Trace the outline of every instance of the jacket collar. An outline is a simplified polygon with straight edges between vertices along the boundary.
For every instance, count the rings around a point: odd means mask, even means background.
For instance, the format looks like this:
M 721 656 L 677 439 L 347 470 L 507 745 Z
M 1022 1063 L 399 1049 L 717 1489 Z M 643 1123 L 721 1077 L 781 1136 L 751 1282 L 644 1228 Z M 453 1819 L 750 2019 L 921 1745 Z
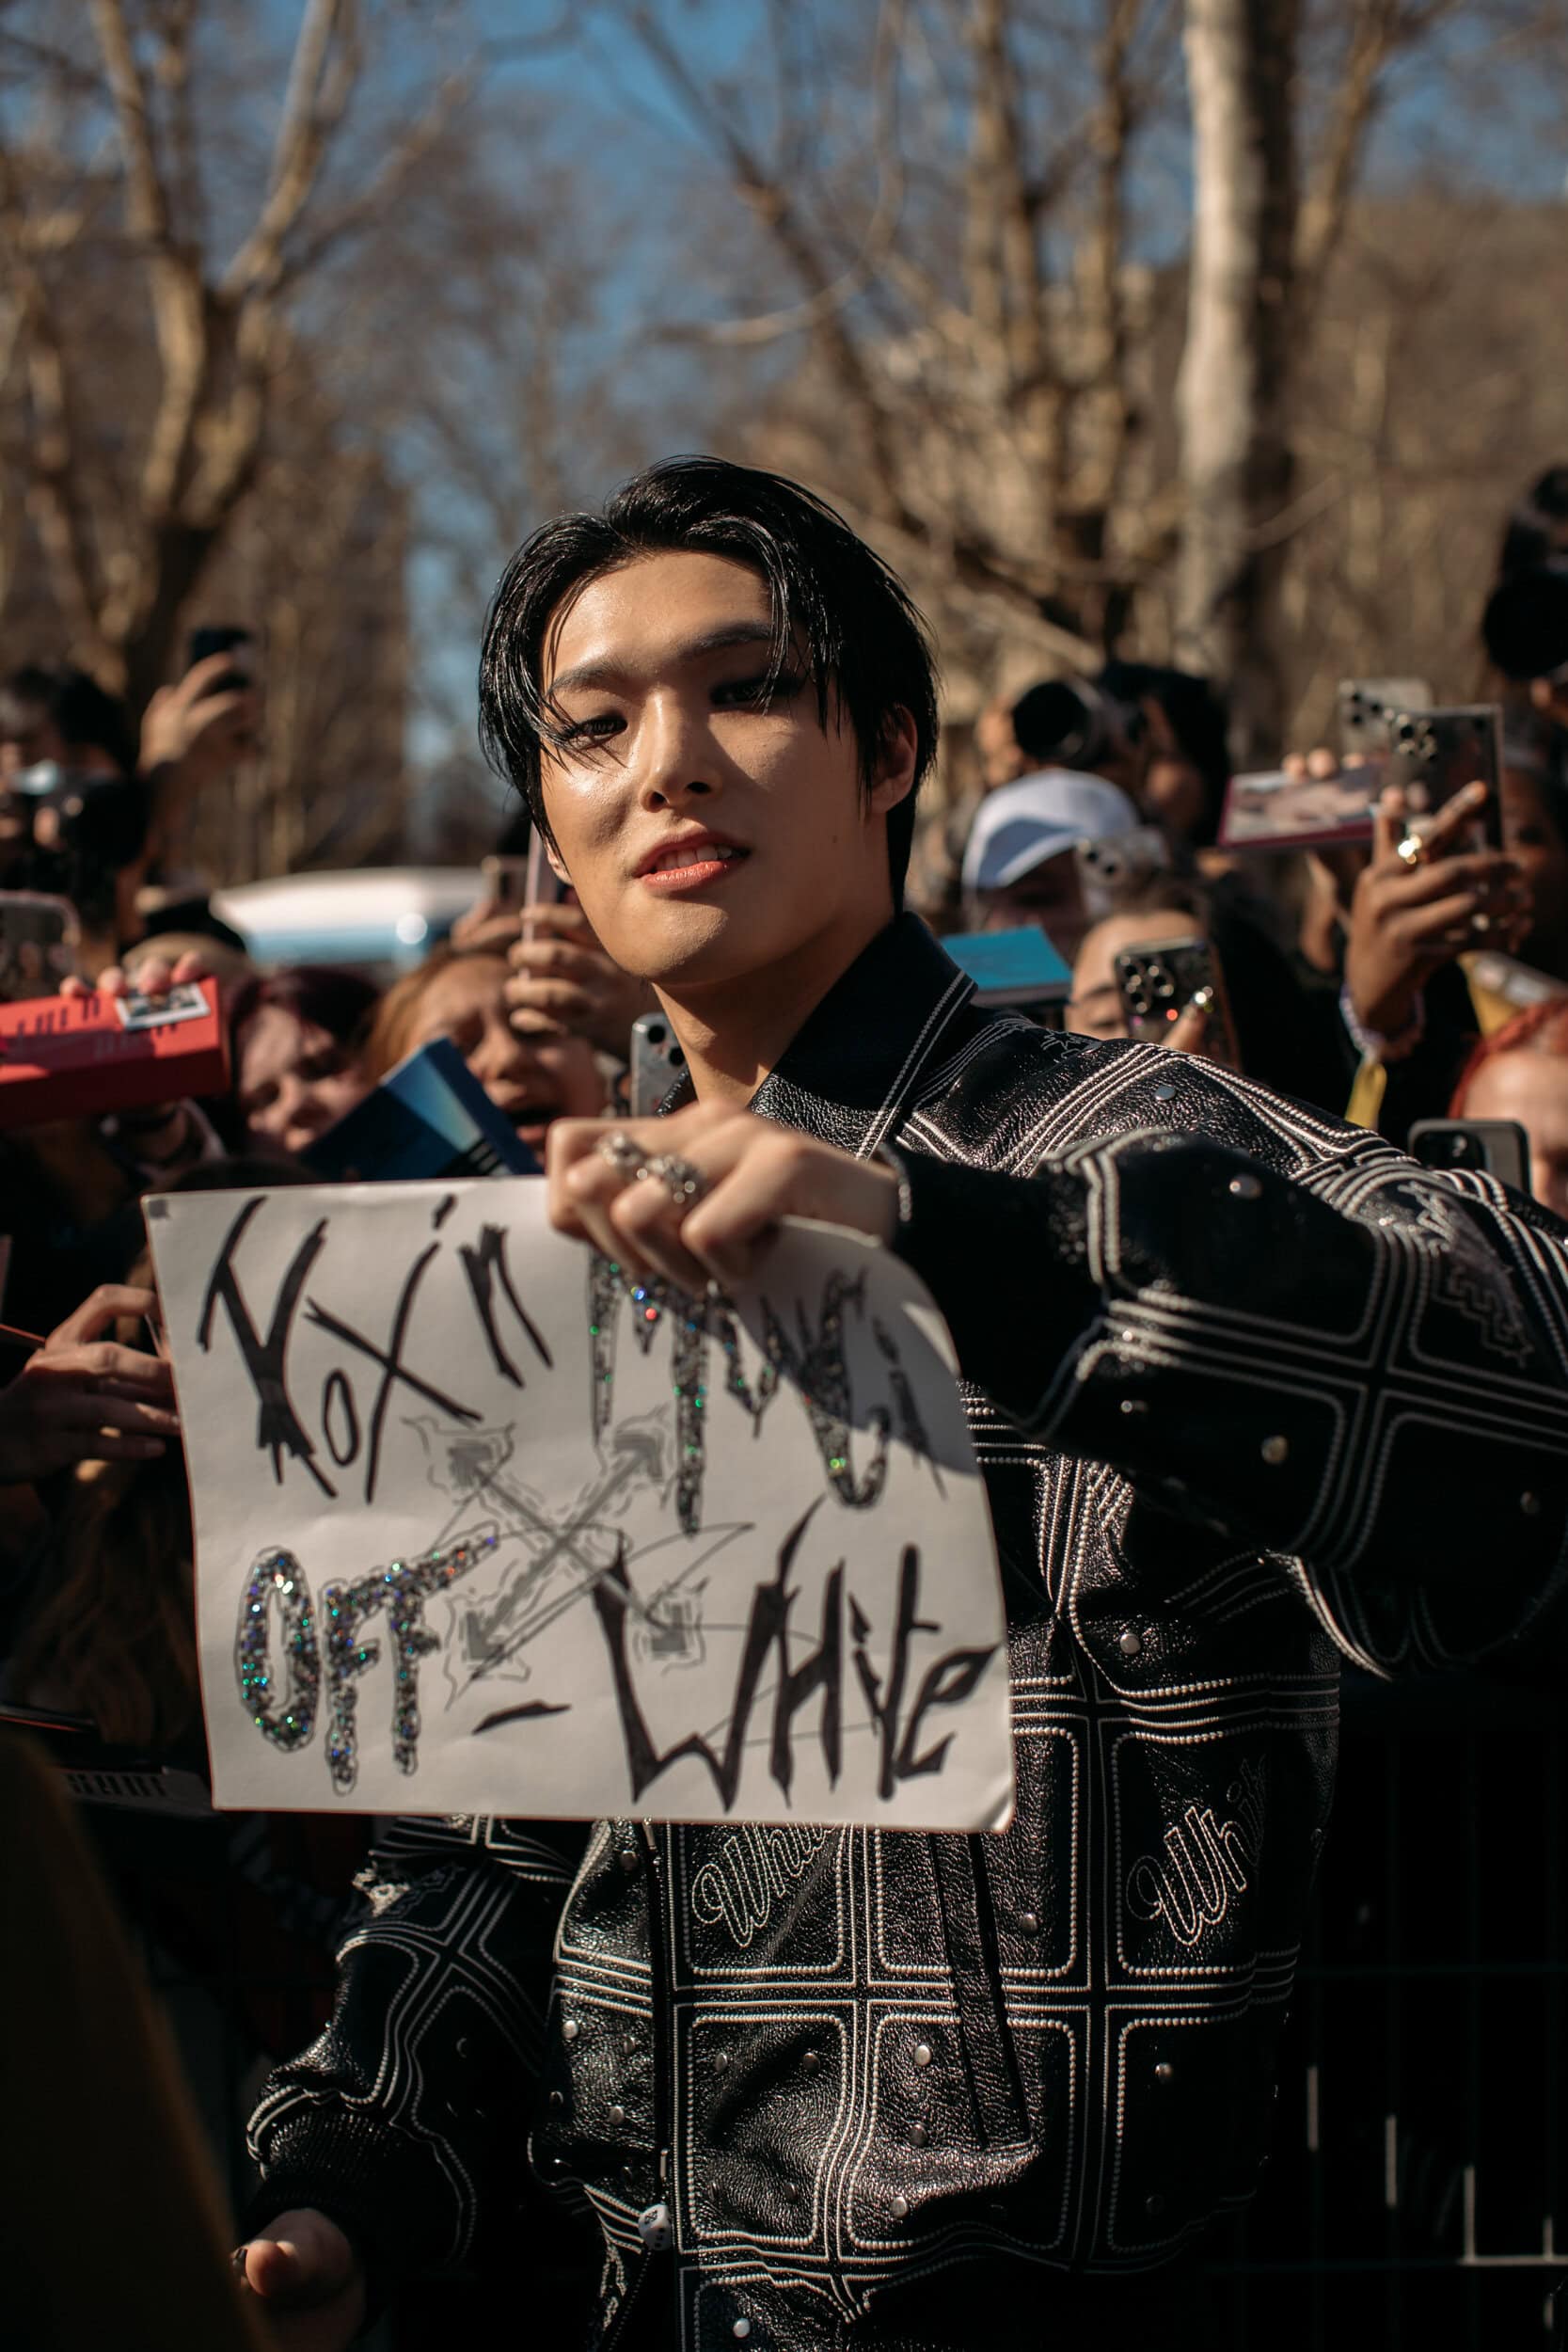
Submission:
M 872 1154 L 896 1127 L 934 1052 L 968 1002 L 974 988 L 918 917 L 904 913 L 875 937 L 811 1014 L 751 1101 L 752 1111 L 816 1136 L 863 1158 Z

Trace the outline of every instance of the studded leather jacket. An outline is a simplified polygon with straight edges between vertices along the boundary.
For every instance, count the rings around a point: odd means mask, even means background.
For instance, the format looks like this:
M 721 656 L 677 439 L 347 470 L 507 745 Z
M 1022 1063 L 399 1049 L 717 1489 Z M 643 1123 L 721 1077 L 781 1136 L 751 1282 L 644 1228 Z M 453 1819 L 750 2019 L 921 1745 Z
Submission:
M 921 925 L 903 917 L 877 940 L 809 1020 L 752 1107 L 861 1154 L 890 1149 L 902 1173 L 898 1247 L 927 1279 L 953 1331 L 1008 1595 L 1018 1812 L 1002 1836 L 601 1822 L 589 1833 L 485 1820 L 400 1824 L 341 1954 L 339 2011 L 324 2039 L 275 2077 L 253 2125 L 267 2213 L 311 2202 L 336 2215 L 381 2271 L 460 2256 L 485 2221 L 504 2229 L 527 2136 L 536 2173 L 592 2205 L 605 2246 L 595 2343 L 882 2346 L 964 2341 L 919 2319 L 924 2300 L 1027 2291 L 1041 2326 L 1083 2283 L 1166 2264 L 1253 2185 L 1265 2144 L 1275 2045 L 1332 1792 L 1340 1654 L 1385 1673 L 1515 1645 L 1562 1585 L 1568 1506 L 1568 1263 L 1562 1228 L 1481 1174 L 1443 1175 L 1211 1065 L 1138 1045 L 1103 1045 L 989 1014 Z

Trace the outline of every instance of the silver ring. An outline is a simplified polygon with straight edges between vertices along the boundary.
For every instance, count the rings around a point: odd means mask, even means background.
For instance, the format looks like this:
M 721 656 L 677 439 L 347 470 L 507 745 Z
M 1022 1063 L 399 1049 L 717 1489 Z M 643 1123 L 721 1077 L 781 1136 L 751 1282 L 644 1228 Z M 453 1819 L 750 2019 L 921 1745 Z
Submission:
M 1396 853 L 1408 869 L 1414 870 L 1423 865 L 1427 858 L 1426 846 L 1420 836 L 1413 833 L 1407 833 L 1397 846 Z
M 1470 928 L 1478 936 L 1489 933 L 1493 927 L 1493 917 L 1485 912 L 1478 912 L 1470 918 Z
M 646 1155 L 625 1130 L 616 1129 L 601 1138 L 595 1147 L 598 1155 L 626 1179 L 630 1180 L 646 1174 L 648 1164 Z
M 640 1173 L 643 1177 L 655 1179 L 662 1184 L 677 1207 L 688 1207 L 702 1198 L 710 1187 L 708 1179 L 689 1161 L 673 1153 L 663 1153 L 648 1159 Z

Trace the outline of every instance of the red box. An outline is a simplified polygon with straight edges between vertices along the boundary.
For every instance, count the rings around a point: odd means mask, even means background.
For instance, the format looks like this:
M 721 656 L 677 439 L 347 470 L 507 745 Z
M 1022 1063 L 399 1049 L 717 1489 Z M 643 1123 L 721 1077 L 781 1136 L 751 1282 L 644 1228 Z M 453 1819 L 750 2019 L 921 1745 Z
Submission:
M 228 1049 L 215 980 L 177 985 L 163 1000 L 141 995 L 33 998 L 0 1005 L 0 1129 L 113 1112 L 224 1091 L 228 1082 Z

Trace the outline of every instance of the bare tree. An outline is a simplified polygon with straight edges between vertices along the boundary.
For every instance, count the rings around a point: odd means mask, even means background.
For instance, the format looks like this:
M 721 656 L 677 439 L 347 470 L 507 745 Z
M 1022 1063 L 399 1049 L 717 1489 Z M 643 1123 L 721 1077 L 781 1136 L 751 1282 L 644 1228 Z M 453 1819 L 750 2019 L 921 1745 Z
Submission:
M 67 65 L 79 106 L 102 96 L 113 135 L 112 164 L 91 159 L 83 198 L 61 202 L 26 135 L 0 153 L 0 227 L 5 228 L 6 275 L 30 407 L 28 506 L 76 655 L 140 704 L 165 671 L 181 612 L 256 482 L 277 385 L 291 364 L 293 311 L 305 288 L 391 203 L 472 85 L 471 64 L 449 71 L 423 111 L 387 142 L 381 163 L 347 194 L 326 199 L 327 164 L 364 73 L 367 36 L 359 0 L 304 0 L 275 122 L 262 189 L 249 219 L 221 259 L 213 237 L 193 64 L 202 0 L 173 0 L 135 14 L 126 0 L 84 0 L 93 50 L 53 61 L 56 75 Z M 90 513 L 84 495 L 95 473 L 84 440 L 82 388 L 51 264 L 93 217 L 116 216 L 124 250 L 146 290 L 156 389 L 132 477 L 110 509 Z
M 1296 503 L 1297 387 L 1360 177 L 1369 138 L 1388 93 L 1392 70 L 1459 12 L 1456 0 L 1331 0 L 1310 26 L 1326 57 L 1330 92 L 1311 122 L 1316 167 L 1298 186 L 1302 27 L 1299 0 L 1186 0 L 1185 48 L 1193 131 L 1195 199 L 1186 342 L 1177 389 L 1184 518 L 1176 585 L 1176 644 L 1180 659 L 1232 683 L 1234 751 L 1245 762 L 1278 755 L 1289 705 L 1280 601 L 1289 541 L 1315 509 Z
M 1243 761 L 1279 740 L 1283 713 L 1278 655 L 1277 602 L 1281 550 L 1261 527 L 1285 512 L 1291 476 L 1285 405 L 1292 306 L 1296 196 L 1291 88 L 1298 26 L 1295 0 L 1187 0 L 1185 41 L 1195 146 L 1195 209 L 1186 343 L 1178 388 L 1185 517 L 1177 586 L 1177 653 L 1189 668 L 1230 681 L 1235 751 Z
M 721 173 L 778 274 L 779 297 L 768 309 L 688 329 L 711 350 L 751 352 L 797 340 L 805 362 L 785 393 L 770 395 L 750 446 L 787 461 L 816 441 L 811 470 L 914 576 L 951 649 L 1012 638 L 1032 649 L 1033 665 L 1094 662 L 1117 629 L 1142 553 L 1122 543 L 1117 519 L 1130 455 L 1142 430 L 1130 318 L 1148 273 L 1130 269 L 1126 191 L 1138 136 L 1168 88 L 1175 16 L 1163 0 L 1085 0 L 1062 20 L 1024 0 L 965 0 L 958 8 L 884 0 L 810 28 L 785 0 L 768 0 L 760 13 L 769 45 L 771 120 L 747 110 L 735 87 L 704 80 L 664 10 L 628 6 L 625 19 L 662 78 L 709 169 Z M 1054 74 L 1062 103 L 1048 111 L 1039 93 Z

